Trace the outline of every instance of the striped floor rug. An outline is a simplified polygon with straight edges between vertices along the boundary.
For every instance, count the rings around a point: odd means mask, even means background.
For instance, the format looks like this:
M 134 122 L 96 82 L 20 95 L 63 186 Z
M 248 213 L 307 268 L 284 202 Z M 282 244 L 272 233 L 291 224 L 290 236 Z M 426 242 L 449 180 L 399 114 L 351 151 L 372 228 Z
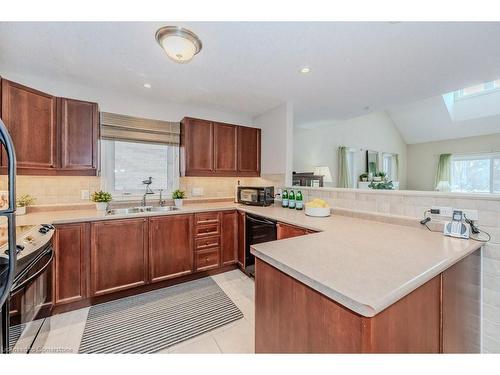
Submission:
M 79 350 L 80 353 L 153 353 L 232 322 L 243 317 L 242 313 L 238 308 L 211 278 L 209 277 L 170 287 L 93 306 L 90 309 Z

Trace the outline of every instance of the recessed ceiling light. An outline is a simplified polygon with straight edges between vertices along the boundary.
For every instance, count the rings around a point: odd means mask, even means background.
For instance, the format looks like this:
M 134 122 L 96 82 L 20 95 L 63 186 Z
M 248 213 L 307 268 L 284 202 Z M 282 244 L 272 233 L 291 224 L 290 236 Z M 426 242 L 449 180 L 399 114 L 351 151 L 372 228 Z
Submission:
M 188 63 L 195 55 L 201 51 L 202 47 L 201 41 L 196 34 L 189 30 L 178 26 L 166 26 L 161 28 L 156 32 L 155 37 L 160 46 L 163 48 L 169 58 L 178 63 Z
M 146 88 L 150 89 L 152 87 L 150 83 L 144 83 L 143 87 L 144 86 Z
M 302 67 L 300 70 L 301 73 L 306 74 L 311 72 L 311 68 L 309 67 Z

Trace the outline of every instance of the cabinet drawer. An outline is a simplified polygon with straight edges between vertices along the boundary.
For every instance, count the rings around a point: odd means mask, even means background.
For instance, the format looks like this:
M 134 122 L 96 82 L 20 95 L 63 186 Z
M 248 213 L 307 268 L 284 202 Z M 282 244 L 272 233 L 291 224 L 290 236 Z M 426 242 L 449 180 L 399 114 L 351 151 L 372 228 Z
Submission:
M 195 216 L 195 224 L 198 225 L 203 225 L 219 223 L 220 221 L 220 217 L 219 212 L 207 212 L 203 213 L 197 213 Z
M 212 249 L 198 251 L 195 253 L 196 265 L 196 271 L 201 271 L 210 269 L 218 267 L 220 262 L 220 252 L 219 248 L 214 248 Z
M 198 250 L 202 250 L 215 247 L 219 247 L 220 245 L 220 237 L 206 237 L 208 238 L 198 239 L 195 242 L 195 249 Z
M 214 224 L 211 224 L 199 226 L 196 226 L 195 231 L 196 237 L 198 238 L 203 237 L 216 236 L 220 235 L 220 227 L 218 223 Z

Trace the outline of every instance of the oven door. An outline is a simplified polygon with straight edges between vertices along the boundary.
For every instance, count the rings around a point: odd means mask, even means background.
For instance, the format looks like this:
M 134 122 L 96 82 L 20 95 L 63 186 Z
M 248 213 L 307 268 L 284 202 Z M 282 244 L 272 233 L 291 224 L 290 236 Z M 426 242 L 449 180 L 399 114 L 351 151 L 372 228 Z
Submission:
M 40 329 L 43 322 L 41 318 L 47 316 L 52 308 L 51 297 L 52 262 L 54 256 L 54 252 L 51 244 L 48 244 L 36 259 L 20 274 L 15 278 L 8 303 L 9 307 L 10 321 L 8 332 L 9 352 L 18 353 L 28 353 L 31 349 L 34 341 Z

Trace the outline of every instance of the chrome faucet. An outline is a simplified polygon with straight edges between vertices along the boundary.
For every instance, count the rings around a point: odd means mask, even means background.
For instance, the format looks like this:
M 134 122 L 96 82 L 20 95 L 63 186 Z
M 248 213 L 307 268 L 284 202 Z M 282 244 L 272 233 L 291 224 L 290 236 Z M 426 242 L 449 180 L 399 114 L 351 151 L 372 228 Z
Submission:
M 146 206 L 146 196 L 149 194 L 153 194 L 155 193 L 151 190 L 150 186 L 152 183 L 152 178 L 151 176 L 147 179 L 142 181 L 142 182 L 146 187 L 146 189 L 141 202 L 141 206 L 144 207 Z
M 159 189 L 159 206 L 161 207 L 165 206 L 166 202 L 162 197 L 162 193 L 164 189 Z

